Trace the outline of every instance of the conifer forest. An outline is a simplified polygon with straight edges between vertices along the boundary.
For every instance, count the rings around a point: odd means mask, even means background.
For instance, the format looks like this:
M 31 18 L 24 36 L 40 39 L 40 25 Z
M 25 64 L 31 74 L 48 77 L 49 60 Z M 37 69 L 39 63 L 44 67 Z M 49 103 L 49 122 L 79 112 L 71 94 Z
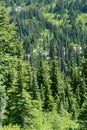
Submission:
M 0 0 L 0 130 L 87 130 L 87 0 Z

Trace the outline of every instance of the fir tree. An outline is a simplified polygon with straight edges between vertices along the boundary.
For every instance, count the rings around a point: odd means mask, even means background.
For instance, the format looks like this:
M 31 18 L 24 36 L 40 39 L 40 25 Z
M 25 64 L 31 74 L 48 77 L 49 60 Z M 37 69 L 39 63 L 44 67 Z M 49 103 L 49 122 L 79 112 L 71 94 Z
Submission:
M 15 26 L 14 25 L 9 23 L 9 19 L 8 14 L 6 11 L 6 9 L 0 7 L 0 63 L 1 75 L 0 80 L 3 82 L 0 82 L 0 91 L 2 88 L 2 90 L 0 93 L 0 102 L 2 97 L 4 97 L 4 93 L 5 93 L 6 95 L 6 102 L 4 106 L 5 106 L 4 114 L 4 118 L 3 123 L 4 125 L 13 124 L 18 124 L 22 126 L 26 125 L 25 124 L 25 113 L 28 113 L 28 103 L 26 103 L 26 99 L 30 99 L 29 95 L 27 95 L 26 86 L 25 65 L 24 61 L 23 60 L 23 52 L 22 45 L 17 39 L 16 35 Z M 2 110 L 2 105 L 1 108 Z M 26 98 L 24 97 L 28 97 Z
M 58 64 L 57 60 L 55 56 L 53 56 L 53 59 L 51 65 L 50 73 L 51 87 L 52 95 L 54 99 L 57 104 L 57 106 L 58 112 L 60 110 L 63 105 L 64 97 L 65 97 L 64 94 L 65 96 L 64 87 L 63 76 L 62 75 L 58 68 Z
M 41 58 L 40 63 L 37 74 L 37 80 L 41 95 L 41 96 L 43 103 L 43 108 L 44 110 L 48 110 L 48 111 L 53 109 L 54 106 L 53 101 L 51 90 L 50 85 L 50 79 L 49 70 L 48 66 L 46 62 L 42 61 L 42 60 Z

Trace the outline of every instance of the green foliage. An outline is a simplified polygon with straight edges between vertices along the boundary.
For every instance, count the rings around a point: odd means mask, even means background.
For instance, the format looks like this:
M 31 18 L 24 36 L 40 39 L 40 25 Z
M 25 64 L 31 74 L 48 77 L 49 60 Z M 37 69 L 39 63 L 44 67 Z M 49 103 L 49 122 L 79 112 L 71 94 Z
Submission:
M 5 126 L 2 128 L 0 128 L 0 130 L 20 130 L 20 127 L 16 125 L 13 126 L 9 125 L 10 126 Z
M 23 129 L 36 130 L 71 130 L 79 129 L 78 126 L 79 124 L 74 120 L 78 120 L 82 129 L 86 127 L 87 119 L 85 115 L 87 114 L 86 108 L 87 96 L 87 51 L 85 47 L 87 43 L 87 4 L 86 0 L 24 0 L 5 0 L 0 2 L 0 126 L 12 124 L 12 125 L 16 124 L 20 125 Z M 8 126 L 0 129 L 21 129 L 17 126 Z M 7 13 L 9 9 L 9 14 Z
M 42 59 L 41 57 L 38 70 L 37 75 L 37 79 L 38 85 L 40 90 L 41 98 L 43 101 L 43 108 L 44 110 L 48 110 L 49 111 L 50 110 L 51 112 L 54 106 L 53 99 L 51 91 L 51 82 L 49 72 L 49 68 L 46 61 L 45 63 Z
M 48 113 L 47 118 L 47 119 L 52 125 L 52 129 L 55 130 L 59 130 L 57 129 L 62 130 L 66 130 L 70 129 L 75 130 L 73 129 L 78 129 L 78 124 L 72 120 L 71 120 L 69 115 L 67 114 L 69 113 L 65 113 L 65 115 L 61 116 L 56 113 L 57 112 L 51 112 L 53 113 Z M 51 117 L 51 118 L 50 119 L 50 117 Z
M 51 65 L 50 73 L 51 87 L 52 95 L 56 104 L 57 104 L 57 109 L 59 112 L 61 108 L 62 109 L 64 103 L 64 99 L 65 95 L 64 89 L 65 85 L 64 87 L 64 81 L 63 76 L 59 70 L 58 67 L 58 63 L 56 57 L 53 56 L 52 62 Z
M 80 113 L 78 118 L 80 123 L 80 127 L 83 129 L 87 128 L 87 108 L 86 110 L 87 106 L 87 98 L 83 104 L 82 109 L 81 107 Z
M 78 118 L 81 125 L 80 125 L 82 129 L 86 129 L 87 127 L 87 109 L 86 111 L 87 105 L 87 73 L 86 75 L 87 67 L 86 68 L 87 60 L 87 46 L 84 50 L 84 58 L 83 58 L 81 67 L 82 69 L 82 77 L 84 84 L 83 85 L 84 89 L 82 91 L 81 89 L 81 94 L 84 90 L 84 94 L 81 95 L 84 96 L 84 101 L 80 110 L 80 112 Z
M 23 52 L 21 43 L 17 40 L 16 35 L 15 27 L 14 25 L 9 23 L 9 19 L 8 14 L 7 14 L 5 9 L 3 8 L 1 8 L 0 17 L 1 22 L 0 23 L 1 24 L 0 29 L 0 49 L 0 59 L 1 65 L 0 63 L 1 75 L 1 80 L 2 82 L 0 86 L 0 90 L 1 90 L 6 94 L 4 94 L 1 91 L 0 96 L 0 104 L 2 101 L 2 97 L 4 98 L 4 95 L 5 95 L 6 100 L 4 99 L 3 100 L 5 101 L 4 106 L 2 105 L 0 109 L 1 121 L 1 126 L 3 122 L 3 125 L 9 125 L 10 123 L 13 124 L 25 125 L 26 123 L 24 119 L 25 118 L 24 115 L 26 116 L 24 111 L 26 111 L 27 114 L 28 112 L 27 107 L 28 109 L 28 104 L 25 97 L 27 96 L 28 100 L 30 100 L 30 96 L 31 95 L 27 94 L 26 88 L 27 84 L 26 74 L 25 76 L 26 70 L 26 62 L 23 61 Z M 1 109 L 4 108 L 4 110 Z M 3 121 L 2 120 L 3 117 Z
M 51 130 L 59 130 L 57 129 L 62 130 L 71 130 L 69 129 L 74 130 L 78 130 L 79 128 L 79 126 L 75 121 L 71 120 L 69 115 L 68 114 L 67 112 L 64 116 L 66 117 L 61 116 L 55 111 L 46 113 L 46 112 L 43 113 L 39 111 L 34 109 L 33 114 L 34 114 L 33 118 L 30 119 L 30 127 L 26 130 L 34 130 L 32 129 L 37 130 L 48 130 L 46 129 Z
M 32 109 L 32 117 L 30 117 L 29 122 L 29 127 L 25 130 L 48 130 L 46 129 L 51 130 L 59 130 L 57 129 L 62 130 L 71 130 L 69 129 L 74 130 L 79 130 L 79 126 L 77 122 L 76 124 L 76 121 L 71 120 L 70 115 L 67 113 L 66 112 L 64 116 L 60 116 L 56 111 L 46 113 L 45 111 L 44 113 L 39 110 L 35 109 Z M 7 126 L 6 128 L 6 126 L 2 128 L 0 128 L 0 130 L 15 130 L 13 129 L 17 130 L 21 130 L 20 129 L 17 125 L 15 126 Z
M 38 130 L 43 129 L 41 130 L 46 130 L 46 129 L 50 130 L 51 128 L 50 124 L 48 124 L 48 121 L 47 123 L 45 116 L 44 118 L 44 113 L 42 111 L 36 110 L 34 109 L 32 113 L 33 117 L 32 118 L 31 117 L 29 121 L 30 123 L 29 127 L 30 126 L 27 130 L 34 130 L 32 129 Z

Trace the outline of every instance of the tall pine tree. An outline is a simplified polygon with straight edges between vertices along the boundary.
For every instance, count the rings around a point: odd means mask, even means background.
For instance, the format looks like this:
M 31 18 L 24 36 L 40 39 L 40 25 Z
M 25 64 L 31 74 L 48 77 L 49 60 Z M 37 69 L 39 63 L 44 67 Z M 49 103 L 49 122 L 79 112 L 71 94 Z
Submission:
M 3 96 L 6 101 L 4 104 L 5 109 L 4 110 L 4 111 L 2 110 L 3 106 L 1 105 L 0 109 L 0 113 L 1 119 L 2 117 L 2 112 L 4 116 L 4 118 L 2 122 L 2 119 L 1 120 L 1 124 L 2 124 L 3 121 L 3 126 L 4 125 L 13 124 L 18 124 L 22 126 L 25 126 L 26 123 L 25 118 L 28 114 L 29 109 L 29 103 L 30 98 L 29 94 L 27 94 L 26 88 L 27 84 L 26 69 L 26 64 L 23 60 L 23 52 L 22 45 L 17 38 L 14 24 L 12 22 L 10 25 L 9 21 L 9 17 L 8 13 L 6 9 L 0 6 L 0 70 L 1 74 L 0 79 L 0 102 L 2 102 L 2 100 Z

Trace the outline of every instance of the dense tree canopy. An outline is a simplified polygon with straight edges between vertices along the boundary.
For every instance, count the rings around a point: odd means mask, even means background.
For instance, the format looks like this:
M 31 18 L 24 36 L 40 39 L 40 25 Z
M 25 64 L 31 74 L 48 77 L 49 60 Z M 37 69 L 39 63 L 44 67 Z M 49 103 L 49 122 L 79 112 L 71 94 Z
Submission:
M 86 0 L 21 0 L 5 0 L 0 2 L 0 126 L 0 130 L 3 130 L 7 125 L 6 129 L 18 130 L 22 129 L 35 130 L 48 130 L 46 129 L 55 130 L 71 130 L 82 130 L 87 128 L 87 109 L 86 111 L 87 103 L 87 4 Z

